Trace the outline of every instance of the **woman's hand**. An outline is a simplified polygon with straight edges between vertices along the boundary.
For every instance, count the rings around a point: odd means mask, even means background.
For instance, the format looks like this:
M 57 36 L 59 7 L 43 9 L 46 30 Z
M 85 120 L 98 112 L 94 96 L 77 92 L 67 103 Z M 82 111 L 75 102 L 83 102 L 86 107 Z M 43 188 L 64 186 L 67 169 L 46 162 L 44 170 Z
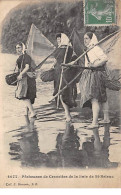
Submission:
M 22 74 L 20 73 L 17 78 L 17 80 L 21 80 L 22 78 Z
M 71 61 L 70 63 L 69 61 L 69 65 L 74 65 L 75 63 L 75 61 Z

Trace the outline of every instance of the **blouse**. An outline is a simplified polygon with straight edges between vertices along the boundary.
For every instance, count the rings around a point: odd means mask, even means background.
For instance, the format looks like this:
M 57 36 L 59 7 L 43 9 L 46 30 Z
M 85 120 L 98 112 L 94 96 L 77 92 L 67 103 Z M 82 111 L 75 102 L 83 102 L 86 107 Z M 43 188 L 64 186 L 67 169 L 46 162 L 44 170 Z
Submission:
M 20 71 L 21 68 L 21 71 L 24 69 L 26 64 L 30 65 L 29 66 L 29 70 L 31 67 L 31 58 L 28 54 L 24 53 L 26 54 L 19 56 L 19 57 L 16 62 Z
M 106 60 L 107 62 L 107 57 L 105 53 L 103 51 L 99 46 L 96 46 L 93 48 L 88 52 L 87 53 L 90 63 L 93 63 L 97 60 Z M 87 58 L 85 54 L 85 67 L 88 67 L 88 63 L 89 63 Z

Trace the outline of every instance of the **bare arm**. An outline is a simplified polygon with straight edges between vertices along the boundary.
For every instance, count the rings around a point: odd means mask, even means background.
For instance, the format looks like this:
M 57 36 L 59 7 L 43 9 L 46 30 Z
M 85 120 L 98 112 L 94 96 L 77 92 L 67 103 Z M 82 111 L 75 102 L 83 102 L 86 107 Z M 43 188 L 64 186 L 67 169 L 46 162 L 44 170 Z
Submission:
M 107 60 L 105 59 L 99 60 L 101 59 L 97 59 L 94 63 L 89 63 L 89 66 L 92 67 L 96 67 L 101 66 L 107 62 Z

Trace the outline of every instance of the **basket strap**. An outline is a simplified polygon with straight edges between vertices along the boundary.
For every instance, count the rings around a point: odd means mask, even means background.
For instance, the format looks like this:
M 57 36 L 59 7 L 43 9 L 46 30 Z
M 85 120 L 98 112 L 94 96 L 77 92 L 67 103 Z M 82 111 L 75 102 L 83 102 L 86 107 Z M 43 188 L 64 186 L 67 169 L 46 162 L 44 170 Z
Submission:
M 23 56 L 21 64 L 20 73 L 22 70 L 24 58 L 25 55 L 23 53 Z
M 24 53 L 23 56 L 21 64 L 20 72 L 21 72 L 23 64 L 24 57 Z M 16 63 L 13 73 L 14 73 L 17 67 L 17 63 Z
M 89 57 L 87 53 L 85 54 L 87 59 L 88 63 L 90 63 Z
M 13 73 L 14 73 L 17 67 L 17 63 L 16 63 Z

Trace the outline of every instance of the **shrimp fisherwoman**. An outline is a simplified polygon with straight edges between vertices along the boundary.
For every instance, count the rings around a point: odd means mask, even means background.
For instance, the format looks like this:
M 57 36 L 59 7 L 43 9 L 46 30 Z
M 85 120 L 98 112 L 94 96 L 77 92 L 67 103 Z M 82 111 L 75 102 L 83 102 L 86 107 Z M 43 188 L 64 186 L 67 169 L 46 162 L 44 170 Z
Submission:
M 89 51 L 87 52 L 85 56 L 85 67 L 90 67 L 90 69 L 85 69 L 83 72 L 79 83 L 81 95 L 80 104 L 81 108 L 86 107 L 90 107 L 92 108 L 93 118 L 92 123 L 88 128 L 92 129 L 98 127 L 98 117 L 101 106 L 104 114 L 104 121 L 103 119 L 102 123 L 110 123 L 109 114 L 108 109 L 109 111 L 108 104 L 107 96 L 106 92 L 105 79 L 107 77 L 106 70 L 105 65 L 106 67 L 106 62 L 108 61 L 107 57 L 104 53 L 102 49 L 98 46 L 93 47 L 99 42 L 98 41 L 97 38 L 95 34 L 91 32 L 87 32 L 84 36 L 84 43 L 87 49 L 94 47 Z
M 25 115 L 28 116 L 28 114 L 30 118 L 32 117 L 36 117 L 36 114 L 32 105 L 34 103 L 36 96 L 36 81 L 34 77 L 33 78 L 28 76 L 27 72 L 32 72 L 31 61 L 32 61 L 31 57 L 27 54 L 25 50 L 25 46 L 24 43 L 20 42 L 19 41 L 16 45 L 16 49 L 17 53 L 19 56 L 16 62 L 16 65 L 18 69 L 19 74 L 17 78 L 18 82 L 17 83 L 17 88 L 15 92 L 15 97 L 20 100 L 24 102 L 25 106 Z

